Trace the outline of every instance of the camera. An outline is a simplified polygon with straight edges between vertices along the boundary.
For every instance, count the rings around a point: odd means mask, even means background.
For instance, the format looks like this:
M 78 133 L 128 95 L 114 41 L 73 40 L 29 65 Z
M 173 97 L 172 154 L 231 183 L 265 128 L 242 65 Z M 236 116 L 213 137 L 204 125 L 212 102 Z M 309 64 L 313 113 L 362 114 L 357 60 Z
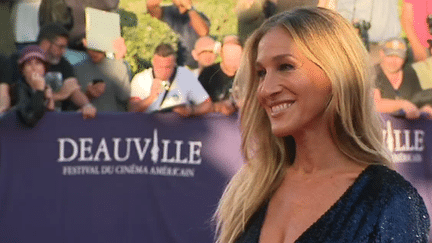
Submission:
M 360 20 L 353 23 L 353 26 L 357 29 L 362 40 L 367 50 L 369 51 L 370 46 L 369 45 L 369 38 L 368 31 L 371 27 L 371 23 L 364 20 Z
M 427 17 L 426 21 L 428 26 L 429 32 L 432 36 L 432 14 L 429 14 Z
M 426 19 L 426 20 L 428 27 L 429 32 L 432 36 L 432 14 L 429 14 Z M 427 41 L 429 45 L 429 49 L 431 49 L 432 47 L 432 39 L 428 39 Z

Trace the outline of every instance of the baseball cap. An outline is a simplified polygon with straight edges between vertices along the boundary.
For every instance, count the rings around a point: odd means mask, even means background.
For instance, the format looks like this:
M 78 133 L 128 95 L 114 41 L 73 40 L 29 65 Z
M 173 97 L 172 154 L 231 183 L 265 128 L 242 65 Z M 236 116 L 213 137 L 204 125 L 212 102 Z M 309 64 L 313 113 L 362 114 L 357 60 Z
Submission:
M 400 57 L 405 60 L 407 48 L 405 41 L 401 38 L 392 38 L 387 40 L 382 44 L 382 48 L 386 56 L 395 55 Z
M 46 63 L 47 61 L 46 55 L 44 51 L 37 45 L 32 45 L 28 46 L 22 50 L 20 56 L 18 60 L 18 64 L 20 65 L 29 60 L 33 58 L 37 58 L 41 60 Z

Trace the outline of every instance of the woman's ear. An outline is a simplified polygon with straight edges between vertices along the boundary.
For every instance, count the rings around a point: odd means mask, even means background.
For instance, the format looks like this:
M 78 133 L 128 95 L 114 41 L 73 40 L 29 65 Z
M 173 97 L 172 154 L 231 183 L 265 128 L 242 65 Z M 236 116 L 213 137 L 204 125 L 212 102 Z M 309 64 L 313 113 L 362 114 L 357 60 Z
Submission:
M 41 40 L 39 44 L 39 47 L 46 52 L 49 50 L 51 43 L 49 40 L 45 39 L 43 40 Z
M 87 48 L 87 44 L 88 44 L 85 38 L 83 38 L 82 41 L 84 47 Z
M 192 50 L 191 52 L 192 56 L 195 61 L 198 61 L 198 55 L 196 51 L 197 50 Z

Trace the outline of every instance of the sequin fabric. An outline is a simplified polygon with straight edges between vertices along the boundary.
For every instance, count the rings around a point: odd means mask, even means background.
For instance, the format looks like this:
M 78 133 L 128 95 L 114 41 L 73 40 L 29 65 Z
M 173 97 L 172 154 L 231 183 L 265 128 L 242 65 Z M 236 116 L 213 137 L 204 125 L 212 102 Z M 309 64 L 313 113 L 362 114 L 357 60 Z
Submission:
M 295 243 L 309 243 L 313 242 L 332 243 L 380 243 L 384 242 L 407 243 L 427 243 L 430 224 L 430 220 L 424 203 L 417 190 L 398 173 L 380 165 L 370 165 L 362 172 L 353 184 L 335 204 L 309 228 L 297 239 Z M 267 205 L 264 205 L 251 219 L 246 230 L 238 239 L 237 243 L 253 243 L 259 241 L 260 232 L 266 213 Z

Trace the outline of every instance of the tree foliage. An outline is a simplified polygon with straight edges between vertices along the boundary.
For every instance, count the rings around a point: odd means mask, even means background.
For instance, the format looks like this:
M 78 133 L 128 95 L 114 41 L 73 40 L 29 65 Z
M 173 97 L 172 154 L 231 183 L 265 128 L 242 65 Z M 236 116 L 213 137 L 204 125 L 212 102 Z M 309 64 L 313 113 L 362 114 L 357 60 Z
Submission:
M 131 66 L 133 72 L 137 73 L 150 66 L 153 53 L 157 45 L 162 42 L 172 43 L 175 48 L 178 36 L 163 22 L 151 17 L 147 12 L 145 5 L 145 1 L 141 0 L 120 0 L 120 10 L 122 30 L 122 34 L 125 40 L 128 51 L 125 58 Z M 215 39 L 220 41 L 224 36 L 237 33 L 237 20 L 234 12 L 235 0 L 195 0 L 193 3 L 196 9 L 204 13 L 211 21 L 210 33 Z M 164 1 L 163 4 L 171 4 L 171 1 Z

